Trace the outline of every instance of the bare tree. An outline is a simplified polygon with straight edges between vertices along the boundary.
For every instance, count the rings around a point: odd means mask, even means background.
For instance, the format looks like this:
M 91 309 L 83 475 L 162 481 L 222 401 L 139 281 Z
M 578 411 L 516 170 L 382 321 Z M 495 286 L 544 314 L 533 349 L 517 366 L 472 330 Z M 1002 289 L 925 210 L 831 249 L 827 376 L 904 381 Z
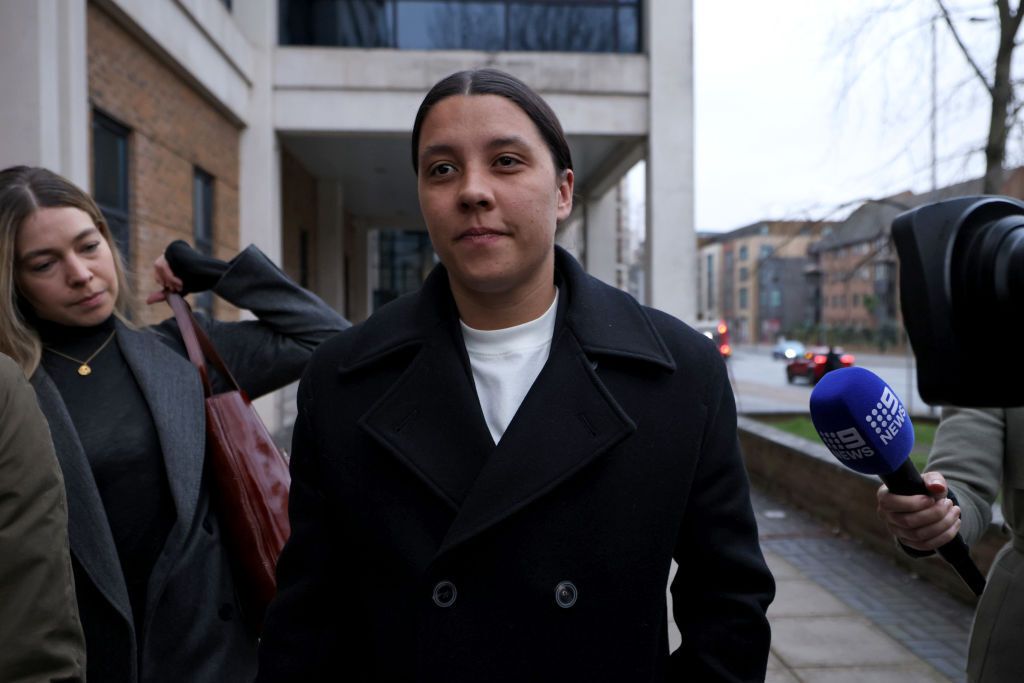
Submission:
M 1024 12 L 1020 1 L 1015 11 L 1010 5 L 1010 0 L 995 0 L 998 16 L 999 41 L 991 76 L 987 75 L 962 38 L 945 0 L 935 0 L 940 14 L 961 52 L 991 98 L 991 111 L 988 136 L 985 148 L 986 169 L 983 192 L 992 194 L 999 193 L 1002 182 L 1002 172 L 1008 134 L 1021 108 L 1011 73 L 1013 51 L 1017 45 L 1016 39 Z
M 931 80 L 932 89 L 931 114 L 925 121 L 917 120 L 915 132 L 906 138 L 904 150 L 897 150 L 896 155 L 911 154 L 927 129 L 932 128 L 932 177 L 935 184 L 935 121 L 940 110 L 944 117 L 963 115 L 965 111 L 978 111 L 980 102 L 970 102 L 975 97 L 983 97 L 989 108 L 987 132 L 979 129 L 970 149 L 962 149 L 937 160 L 943 163 L 959 162 L 965 171 L 969 160 L 983 154 L 985 160 L 984 193 L 998 193 L 1001 188 L 1009 141 L 1020 140 L 1009 133 L 1022 124 L 1019 115 L 1023 105 L 1017 89 L 1024 81 L 1013 77 L 1014 54 L 1024 13 L 1024 0 L 933 0 L 931 12 L 917 0 L 877 0 L 841 26 L 839 42 L 847 54 L 848 68 L 839 102 L 844 104 L 868 68 L 887 69 L 886 54 L 900 43 L 909 48 L 914 56 L 900 64 L 905 69 L 912 64 L 922 69 L 912 80 L 892 91 L 884 78 L 881 91 L 873 94 L 886 110 L 905 113 L 926 111 L 922 101 L 908 99 L 909 93 L 926 91 L 921 86 Z M 943 36 L 943 45 L 953 43 L 966 64 L 962 76 L 951 82 L 948 70 L 943 68 L 946 83 L 936 93 L 936 34 L 947 33 L 949 41 Z M 888 34 L 880 44 L 873 32 L 883 29 Z M 931 32 L 931 60 L 924 44 Z M 932 70 L 930 75 L 923 72 L 929 62 Z

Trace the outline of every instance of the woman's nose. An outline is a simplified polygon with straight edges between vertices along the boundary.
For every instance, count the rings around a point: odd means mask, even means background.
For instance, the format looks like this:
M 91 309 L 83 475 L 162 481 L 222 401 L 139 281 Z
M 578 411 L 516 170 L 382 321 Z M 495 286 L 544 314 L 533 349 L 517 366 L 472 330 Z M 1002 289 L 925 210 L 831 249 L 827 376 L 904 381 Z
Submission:
M 85 262 L 76 256 L 72 256 L 68 258 L 67 267 L 67 277 L 69 284 L 76 286 L 84 284 L 88 282 L 92 279 L 93 275 Z
M 493 194 L 487 182 L 484 172 L 467 169 L 464 175 L 459 195 L 460 206 L 466 210 L 485 209 L 493 207 Z

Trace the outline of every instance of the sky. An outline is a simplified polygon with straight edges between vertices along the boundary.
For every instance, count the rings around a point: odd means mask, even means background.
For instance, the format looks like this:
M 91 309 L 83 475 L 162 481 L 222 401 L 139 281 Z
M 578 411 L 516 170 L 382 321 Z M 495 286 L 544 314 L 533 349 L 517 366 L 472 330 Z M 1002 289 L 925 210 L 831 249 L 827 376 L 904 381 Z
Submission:
M 733 0 L 694 0 L 695 157 L 696 229 L 723 232 L 764 219 L 843 218 L 857 200 L 931 188 L 931 17 L 937 12 L 934 0 Z M 939 105 L 936 120 L 937 185 L 941 186 L 984 174 L 983 156 L 966 151 L 984 146 L 990 108 L 987 96 L 941 21 L 936 32 L 936 78 Z M 993 3 L 987 0 L 949 0 L 966 42 L 986 70 L 994 59 L 997 42 Z M 1009 160 L 1021 162 L 1019 130 Z M 878 6 L 890 6 L 885 13 L 872 12 Z

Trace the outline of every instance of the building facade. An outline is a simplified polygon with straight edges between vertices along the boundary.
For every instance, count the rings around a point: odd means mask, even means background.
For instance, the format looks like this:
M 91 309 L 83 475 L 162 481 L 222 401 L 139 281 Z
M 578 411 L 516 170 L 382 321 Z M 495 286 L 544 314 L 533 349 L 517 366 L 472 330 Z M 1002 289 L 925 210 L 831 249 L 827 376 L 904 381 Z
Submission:
M 802 296 L 802 285 L 793 284 L 793 268 L 803 268 L 809 245 L 819 238 L 827 224 L 820 221 L 762 221 L 725 233 L 709 236 L 699 249 L 698 318 L 708 320 L 722 319 L 728 324 L 733 344 L 771 342 L 786 326 L 781 311 L 791 309 Z M 769 310 L 761 311 L 766 304 Z
M 692 0 L 461 1 L 383 0 L 40 0 L 0 3 L 0 81 L 6 96 L 0 107 L 6 126 L 0 137 L 0 165 L 29 164 L 49 167 L 93 192 L 109 218 L 141 292 L 148 292 L 151 263 L 170 240 L 181 238 L 214 255 L 225 258 L 250 242 L 258 245 L 286 271 L 352 320 L 362 320 L 380 305 L 417 285 L 434 260 L 419 212 L 408 138 L 416 108 L 430 85 L 455 70 L 491 66 L 506 69 L 536 88 L 558 112 L 570 141 L 576 170 L 576 207 L 558 235 L 592 273 L 685 320 L 696 319 L 694 302 Z M 642 160 L 646 191 L 642 241 L 622 234 L 622 178 Z M 142 323 L 164 316 L 156 310 L 140 313 Z

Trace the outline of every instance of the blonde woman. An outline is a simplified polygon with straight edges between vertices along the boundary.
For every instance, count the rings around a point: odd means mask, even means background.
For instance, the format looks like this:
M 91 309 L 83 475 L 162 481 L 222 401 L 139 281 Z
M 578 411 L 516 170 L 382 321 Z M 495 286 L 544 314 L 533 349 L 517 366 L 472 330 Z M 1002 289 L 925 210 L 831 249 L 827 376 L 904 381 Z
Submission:
M 89 680 L 111 682 L 249 681 L 254 676 L 256 635 L 247 631 L 235 597 L 234 581 L 203 470 L 205 421 L 202 390 L 197 373 L 188 361 L 173 319 L 142 330 L 128 323 L 131 298 L 121 261 L 101 212 L 87 194 L 60 176 L 41 168 L 15 167 L 0 171 L 0 351 L 14 358 L 31 382 L 50 428 L 65 481 L 69 508 L 69 536 L 79 609 L 87 643 Z M 317 344 L 348 324 L 315 296 L 294 284 L 255 247 L 248 247 L 228 264 L 199 254 L 177 241 L 156 264 L 156 281 L 164 288 L 180 291 L 211 290 L 234 305 L 252 310 L 258 320 L 232 323 L 200 319 L 242 387 L 254 398 L 297 378 Z

